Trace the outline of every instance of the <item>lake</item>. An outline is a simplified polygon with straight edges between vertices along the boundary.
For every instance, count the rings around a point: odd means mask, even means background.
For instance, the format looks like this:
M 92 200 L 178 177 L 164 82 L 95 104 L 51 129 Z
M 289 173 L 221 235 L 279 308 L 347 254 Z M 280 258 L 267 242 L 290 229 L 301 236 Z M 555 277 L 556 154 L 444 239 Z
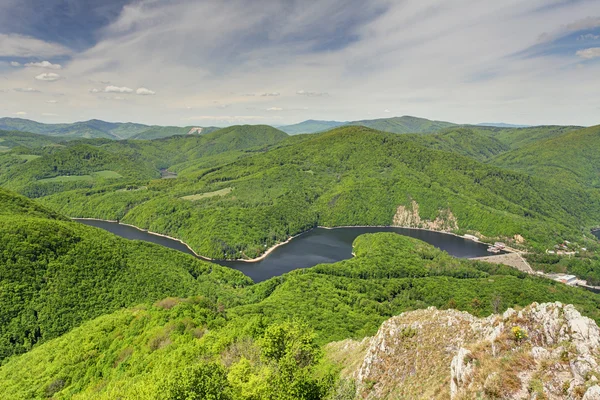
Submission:
M 367 233 L 384 232 L 393 232 L 422 240 L 458 258 L 467 258 L 487 256 L 491 255 L 487 250 L 487 245 L 462 238 L 454 235 L 417 229 L 386 227 L 347 227 L 334 229 L 316 228 L 307 232 L 276 248 L 265 258 L 256 262 L 232 261 L 225 261 L 215 260 L 214 262 L 240 271 L 257 282 L 281 275 L 294 269 L 311 267 L 323 263 L 331 263 L 352 258 L 352 243 L 357 236 Z M 128 239 L 148 241 L 190 254 L 194 255 L 185 245 L 178 241 L 148 233 L 132 227 L 114 222 L 76 219 L 78 222 L 104 229 L 117 235 Z
M 598 230 L 596 230 L 592 231 L 592 234 L 596 236 L 599 240 L 600 238 L 600 229 Z

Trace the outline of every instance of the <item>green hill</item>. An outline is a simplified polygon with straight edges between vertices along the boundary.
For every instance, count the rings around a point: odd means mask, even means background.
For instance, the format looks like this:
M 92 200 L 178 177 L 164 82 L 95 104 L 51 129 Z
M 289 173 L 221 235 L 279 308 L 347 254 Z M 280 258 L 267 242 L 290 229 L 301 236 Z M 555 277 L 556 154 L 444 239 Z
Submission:
M 53 145 L 66 139 L 62 137 L 49 137 L 44 135 L 34 134 L 26 132 L 14 131 L 6 131 L 0 130 L 0 153 L 8 151 L 14 148 L 22 147 L 26 149 L 30 149 Z
M 37 156 L 32 159 L 24 158 L 18 154 L 9 153 L 0 158 L 0 162 L 6 166 L 0 173 L 0 185 L 17 191 L 30 197 L 38 197 L 59 191 L 82 187 L 90 187 L 100 182 L 123 179 L 128 180 L 151 179 L 160 176 L 158 170 L 149 163 L 113 154 L 95 146 L 79 143 L 74 143 L 55 148 L 46 148 L 37 152 Z
M 406 135 L 410 138 L 420 144 L 433 149 L 456 153 L 462 155 L 473 158 L 480 161 L 484 161 L 492 157 L 509 150 L 510 146 L 502 142 L 493 136 L 469 127 L 460 127 L 447 128 L 438 133 L 426 135 Z
M 456 124 L 440 121 L 434 121 L 422 118 L 406 116 L 397 117 L 367 120 L 363 120 L 348 122 L 330 121 L 308 120 L 297 124 L 284 126 L 280 127 L 281 130 L 289 134 L 312 133 L 316 133 L 326 131 L 340 126 L 349 125 L 363 126 L 382 131 L 402 134 L 405 133 L 433 133 L 449 127 L 456 126 Z
M 179 238 L 191 245 L 198 253 L 215 258 L 252 258 L 262 253 L 264 249 L 314 226 L 381 225 L 399 224 L 463 232 L 472 231 L 489 238 L 512 239 L 515 234 L 525 237 L 528 245 L 541 248 L 561 242 L 566 238 L 579 238 L 581 229 L 600 222 L 600 198 L 580 188 L 566 188 L 525 175 L 484 164 L 456 154 L 429 149 L 417 143 L 410 137 L 375 131 L 364 127 L 341 127 L 325 133 L 290 138 L 274 149 L 242 158 L 225 165 L 206 166 L 170 182 L 150 185 L 146 191 L 118 191 L 111 188 L 60 193 L 43 199 L 44 203 L 68 215 L 122 220 L 134 225 Z
M 368 127 L 380 131 L 403 134 L 401 133 L 433 133 L 445 128 L 454 126 L 457 124 L 441 121 L 434 121 L 422 118 L 407 116 L 403 116 L 401 117 L 397 117 L 367 120 L 354 121 L 347 124 L 352 125 L 356 125 Z
M 151 126 L 145 130 L 130 137 L 130 139 L 147 140 L 159 139 L 177 135 L 198 134 L 207 134 L 219 129 L 216 127 L 202 127 L 188 126 L 184 127 L 166 126 Z
M 160 177 L 159 170 L 180 164 L 179 169 L 209 165 L 222 164 L 280 142 L 288 137 L 285 133 L 269 126 L 258 125 L 252 126 L 247 125 L 226 128 L 202 135 L 177 136 L 149 141 L 139 140 L 115 141 L 104 139 L 78 139 L 55 146 L 21 151 L 16 150 L 0 155 L 0 185 L 17 191 L 30 197 L 39 197 L 76 188 L 90 188 L 105 184 L 121 184 L 123 188 L 128 184 Z
M 0 369 L 0 398 L 106 399 L 123 398 L 148 399 L 209 398 L 222 399 L 325 399 L 339 391 L 339 370 L 322 357 L 322 346 L 330 341 L 373 335 L 384 320 L 401 312 L 433 305 L 439 308 L 454 307 L 481 316 L 513 306 L 523 306 L 533 301 L 558 301 L 575 304 L 584 314 L 599 319 L 598 295 L 551 281 L 529 276 L 507 267 L 456 259 L 420 241 L 391 233 L 361 235 L 354 243 L 355 257 L 349 260 L 290 273 L 259 284 L 236 289 L 240 304 L 226 298 L 220 304 L 209 298 L 173 298 L 116 311 L 89 321 L 58 338 L 49 341 L 20 356 L 10 358 Z M 214 291 L 223 290 L 224 283 L 214 283 Z M 351 390 L 346 392 L 346 398 L 354 398 Z
M 134 123 L 114 123 L 98 120 L 91 120 L 72 123 L 50 124 L 46 124 L 19 118 L 0 118 L 0 129 L 27 132 L 51 136 L 61 136 L 67 138 L 105 138 L 114 140 L 133 139 L 153 139 L 186 134 L 193 128 L 199 128 L 201 127 L 152 126 Z M 202 128 L 202 133 L 207 133 L 218 128 L 210 127 L 207 128 Z
M 600 129 L 600 125 L 576 130 L 567 130 L 559 135 L 554 135 L 544 140 L 540 140 L 534 143 L 525 145 L 513 151 L 500 155 L 489 162 L 492 164 L 524 172 L 547 180 L 558 181 L 567 185 L 578 183 L 589 187 L 600 188 Z
M 236 271 L 204 262 L 182 253 L 149 243 L 125 240 L 104 231 L 70 221 L 16 194 L 0 189 L 0 288 L 0 359 L 29 350 L 37 343 L 46 341 L 62 334 L 85 321 L 116 310 L 143 302 L 151 302 L 170 296 L 192 296 L 201 294 L 228 302 L 234 287 L 249 284 L 251 280 Z
M 220 129 L 201 135 L 191 135 L 177 136 L 149 141 L 145 140 L 132 140 L 106 143 L 101 147 L 105 150 L 121 157 L 133 157 L 138 160 L 152 163 L 158 168 L 168 168 L 181 163 L 202 161 L 206 157 L 219 155 L 224 153 L 257 150 L 278 143 L 287 138 L 287 134 L 267 125 L 240 125 Z

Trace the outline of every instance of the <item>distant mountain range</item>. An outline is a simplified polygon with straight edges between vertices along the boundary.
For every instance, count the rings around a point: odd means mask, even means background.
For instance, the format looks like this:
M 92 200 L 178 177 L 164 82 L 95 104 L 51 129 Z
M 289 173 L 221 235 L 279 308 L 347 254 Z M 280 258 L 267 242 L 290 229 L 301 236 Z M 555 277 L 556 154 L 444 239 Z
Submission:
M 396 117 L 368 120 L 363 120 L 346 122 L 336 121 L 331 121 L 309 120 L 296 124 L 278 127 L 281 130 L 289 134 L 314 133 L 325 131 L 337 127 L 347 125 L 363 126 L 391 133 L 432 133 L 445 128 L 456 126 L 456 124 L 443 121 L 436 121 L 410 116 L 403 116 L 401 117 Z
M 190 133 L 204 134 L 220 129 L 215 127 L 203 127 L 189 126 L 185 127 L 148 125 L 133 123 L 113 123 L 95 119 L 91 120 L 72 123 L 52 124 L 41 123 L 27 119 L 15 118 L 0 118 L 0 130 L 29 132 L 51 136 L 55 136 L 85 138 L 104 138 L 116 140 L 129 139 L 154 139 Z
M 114 140 L 135 139 L 157 139 L 177 135 L 209 133 L 221 128 L 189 126 L 184 127 L 170 126 L 147 125 L 135 123 L 114 123 L 95 119 L 81 122 L 56 124 L 47 124 L 20 118 L 0 118 L 0 130 L 28 132 L 51 136 L 57 136 L 75 138 L 105 138 Z M 403 134 L 408 133 L 433 133 L 448 128 L 459 126 L 450 122 L 432 120 L 411 116 L 403 116 L 370 120 L 344 121 L 308 120 L 295 124 L 276 127 L 289 135 L 323 132 L 337 127 L 350 125 L 367 127 L 386 132 Z M 482 123 L 475 126 L 505 128 L 520 128 L 529 127 L 526 125 L 515 125 L 503 123 Z
M 506 123 L 480 123 L 476 125 L 479 126 L 493 127 L 504 128 L 524 128 L 533 127 L 530 125 L 508 124 Z

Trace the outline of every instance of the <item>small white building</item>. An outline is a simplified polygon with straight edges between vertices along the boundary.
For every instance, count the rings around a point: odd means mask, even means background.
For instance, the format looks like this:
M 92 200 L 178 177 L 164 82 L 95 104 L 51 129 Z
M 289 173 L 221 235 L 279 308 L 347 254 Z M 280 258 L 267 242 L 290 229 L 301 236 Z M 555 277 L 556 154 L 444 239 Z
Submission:
M 554 280 L 571 286 L 575 286 L 577 283 L 577 277 L 573 275 L 559 274 L 558 274 L 554 276 Z

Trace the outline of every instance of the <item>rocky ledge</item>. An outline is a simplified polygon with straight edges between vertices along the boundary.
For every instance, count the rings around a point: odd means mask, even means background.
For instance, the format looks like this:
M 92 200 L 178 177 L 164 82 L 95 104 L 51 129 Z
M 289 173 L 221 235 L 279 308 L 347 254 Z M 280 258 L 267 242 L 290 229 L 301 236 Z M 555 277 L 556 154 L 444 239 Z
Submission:
M 348 340 L 331 344 L 328 349 L 330 357 L 344 365 L 343 377 L 354 381 L 358 398 L 374 399 L 383 398 L 498 399 L 569 399 L 600 400 L 599 369 L 600 330 L 594 321 L 581 315 L 572 305 L 557 303 L 534 304 L 519 310 L 509 309 L 501 315 L 492 315 L 486 318 L 477 318 L 465 312 L 432 308 L 403 313 L 384 322 L 375 336 L 358 342 Z

